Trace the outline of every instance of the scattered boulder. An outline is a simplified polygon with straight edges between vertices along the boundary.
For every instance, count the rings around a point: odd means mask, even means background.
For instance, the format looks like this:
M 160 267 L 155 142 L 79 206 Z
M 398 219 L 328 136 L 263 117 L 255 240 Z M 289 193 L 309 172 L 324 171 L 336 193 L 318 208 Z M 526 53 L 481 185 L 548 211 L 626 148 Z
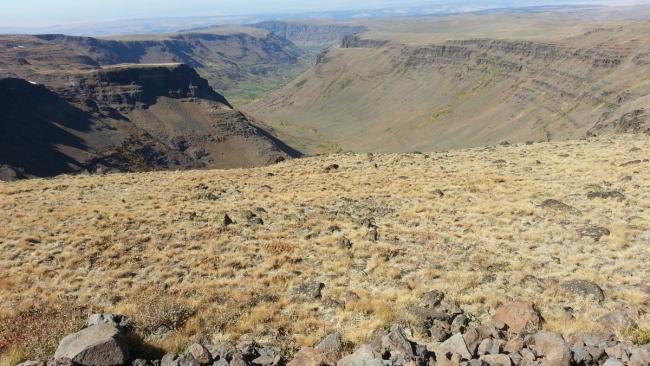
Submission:
M 287 366 L 333 366 L 337 364 L 336 355 L 332 354 L 328 354 L 315 349 L 310 347 L 301 349 L 295 356 L 293 360 L 288 363 L 287 362 Z
M 125 364 L 129 357 L 129 353 L 123 336 L 119 329 L 111 324 L 98 324 L 84 329 L 76 333 L 70 334 L 62 339 L 54 355 L 54 359 L 67 358 L 71 359 L 75 364 L 83 366 L 115 366 Z
M 459 354 L 452 352 L 444 352 L 440 353 L 436 353 L 436 357 L 437 355 L 435 366 L 458 366 L 460 365 L 461 357 Z
M 571 351 L 560 333 L 546 332 L 537 332 L 533 337 L 534 348 L 538 356 L 543 357 L 543 365 L 552 366 L 569 366 L 571 363 Z
M 606 314 L 600 318 L 600 323 L 604 328 L 613 332 L 623 332 L 632 329 L 637 328 L 637 324 L 627 312 L 621 309 L 617 309 Z
M 212 362 L 212 357 L 209 351 L 205 347 L 200 344 L 194 343 L 188 347 L 187 352 L 196 360 L 201 364 L 208 364 Z
M 454 334 L 460 333 L 464 333 L 466 328 L 469 323 L 469 320 L 466 315 L 462 314 L 458 314 L 460 315 L 455 316 L 451 324 L 451 333 Z
M 548 208 L 553 210 L 567 213 L 576 216 L 581 215 L 581 211 L 576 208 L 558 200 L 554 199 L 547 199 L 540 204 L 539 207 L 544 208 Z
M 448 339 L 451 335 L 451 325 L 447 322 L 436 319 L 432 319 L 434 320 L 429 320 L 424 322 L 430 322 L 430 326 L 428 327 L 427 332 L 432 341 L 443 342 Z
M 577 227 L 576 231 L 580 237 L 586 237 L 591 238 L 595 241 L 599 241 L 604 236 L 610 236 L 610 230 L 606 228 L 598 226 L 592 225 L 583 225 L 585 226 Z
M 467 330 L 463 336 L 466 346 L 469 352 L 473 356 L 477 355 L 478 348 L 481 342 L 482 336 L 481 332 L 477 328 L 473 327 Z
M 160 361 L 160 366 L 202 366 L 191 354 L 182 355 L 178 355 L 174 353 L 167 353 Z
M 381 338 L 381 353 L 384 354 L 388 352 L 391 354 L 398 353 L 402 355 L 406 361 L 415 359 L 415 348 L 412 342 L 407 339 L 403 329 L 399 326 L 396 325 L 391 327 L 390 331 Z
M 440 291 L 436 290 L 433 290 L 426 293 L 422 296 L 422 301 L 424 302 L 424 306 L 429 308 L 433 308 L 438 306 L 444 298 L 444 294 Z
M 524 341 L 521 337 L 516 337 L 511 339 L 506 342 L 503 348 L 504 352 L 511 354 L 515 353 L 519 353 L 524 347 Z
M 340 333 L 332 333 L 325 337 L 315 348 L 315 350 L 326 353 L 340 352 L 342 347 L 342 339 Z
M 606 353 L 608 357 L 614 358 L 619 360 L 628 361 L 629 359 L 629 354 L 627 350 L 627 346 L 625 346 L 620 343 L 605 348 L 605 353 Z
M 232 220 L 228 214 L 224 214 L 224 216 L 222 220 L 222 226 L 225 227 L 229 226 L 230 225 L 234 224 L 234 221 Z
M 625 167 L 629 166 L 643 163 L 643 161 L 641 160 L 633 160 L 620 164 L 620 167 Z
M 180 357 L 178 354 L 172 353 L 168 353 L 163 356 L 160 362 L 160 366 L 179 366 L 180 362 Z
M 508 354 L 508 356 L 510 359 L 512 364 L 516 365 L 520 365 L 524 359 L 523 358 L 520 353 L 512 353 Z
M 107 313 L 97 313 L 89 315 L 87 322 L 87 328 L 94 325 L 105 324 L 109 324 L 119 329 L 125 330 L 131 328 L 133 324 L 131 320 L 125 316 Z
M 342 358 L 338 361 L 337 366 L 383 366 L 383 360 L 379 355 L 375 355 L 372 349 L 369 345 L 361 345 L 355 352 L 347 356 Z
M 210 353 L 213 359 L 220 360 L 230 360 L 238 351 L 236 347 L 235 342 L 231 341 L 223 341 L 216 344 L 205 346 Z
M 337 240 L 337 245 L 339 248 L 346 249 L 351 249 L 352 247 L 352 243 L 347 237 L 343 236 Z
M 531 333 L 539 330 L 542 322 L 541 316 L 539 312 L 535 307 L 534 304 L 528 301 L 517 301 L 510 304 L 503 305 L 497 309 L 494 316 L 494 320 L 502 322 L 508 326 L 508 330 L 514 333 L 526 332 Z
M 567 293 L 575 294 L 583 296 L 591 296 L 599 302 L 602 302 L 605 298 L 603 290 L 598 285 L 593 282 L 585 280 L 570 280 L 565 282 L 560 285 L 560 289 Z
M 254 219 L 249 220 L 249 223 L 253 225 L 263 225 L 264 223 L 263 219 L 259 217 L 252 218 Z
M 534 361 L 535 361 L 537 357 L 535 352 L 529 348 L 525 348 L 520 351 L 520 355 L 521 354 L 523 360 Z
M 589 365 L 593 362 L 593 358 L 589 351 L 584 347 L 574 347 L 570 350 L 572 350 L 573 358 L 574 363 L 578 365 Z
M 280 355 L 266 354 L 257 357 L 251 361 L 252 365 L 261 366 L 275 366 L 279 364 L 281 359 Z
M 624 366 L 624 363 L 615 358 L 608 358 L 603 365 L 604 366 Z
M 608 344 L 612 343 L 613 339 L 613 335 L 610 333 L 602 333 L 590 334 L 578 333 L 573 335 L 571 340 L 571 344 L 575 346 L 599 346 Z
M 462 334 L 456 334 L 451 337 L 441 344 L 439 348 L 442 352 L 447 351 L 458 354 L 464 359 L 469 360 L 473 358 L 469 351 L 466 344 Z M 435 353 L 438 354 L 438 352 Z
M 486 363 L 491 366 L 510 366 L 512 365 L 512 361 L 508 355 L 502 354 L 488 354 L 490 355 L 485 355 L 480 357 L 480 360 Z
M 482 341 L 478 347 L 477 354 L 479 355 L 496 354 L 500 354 L 502 351 L 505 343 L 503 340 L 491 338 L 487 338 Z
M 587 346 L 586 348 L 589 353 L 594 361 L 598 361 L 602 359 L 605 355 L 605 351 L 601 348 L 596 346 Z
M 632 348 L 630 357 L 629 366 L 639 366 L 650 365 L 650 345 L 646 345 L 646 348 L 638 347 Z
M 331 172 L 339 169 L 341 167 L 337 164 L 330 164 L 332 165 L 328 165 L 324 170 L 326 173 L 330 173 Z
M 625 199 L 625 195 L 618 191 L 592 191 L 587 194 L 587 198 L 590 199 L 598 199 L 596 198 L 605 199 L 615 199 L 621 201 Z

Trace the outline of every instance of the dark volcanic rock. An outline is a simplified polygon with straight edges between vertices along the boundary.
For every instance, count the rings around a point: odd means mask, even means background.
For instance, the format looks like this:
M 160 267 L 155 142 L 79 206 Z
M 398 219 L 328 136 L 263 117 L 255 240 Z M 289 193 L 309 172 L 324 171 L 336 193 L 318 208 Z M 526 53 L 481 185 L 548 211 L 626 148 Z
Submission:
M 604 236 L 610 236 L 610 230 L 606 228 L 598 226 L 592 225 L 586 225 L 577 228 L 576 231 L 580 237 L 588 237 L 593 239 L 598 242 Z
M 605 296 L 603 290 L 596 284 L 590 281 L 582 280 L 571 280 L 565 282 L 560 285 L 560 288 L 565 292 L 585 296 L 591 296 L 599 302 L 603 301 Z
M 610 199 L 623 200 L 625 199 L 625 195 L 618 191 L 597 191 L 593 192 L 590 192 L 587 194 L 587 198 L 592 199 L 600 198 L 603 199 Z

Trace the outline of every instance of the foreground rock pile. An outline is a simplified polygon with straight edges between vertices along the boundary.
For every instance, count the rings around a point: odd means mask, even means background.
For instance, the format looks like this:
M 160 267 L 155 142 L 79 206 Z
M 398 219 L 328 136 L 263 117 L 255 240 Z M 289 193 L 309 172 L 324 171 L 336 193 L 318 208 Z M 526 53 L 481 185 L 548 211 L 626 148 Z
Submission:
M 262 345 L 245 336 L 236 341 L 226 341 L 216 344 L 192 344 L 181 354 L 167 353 L 159 360 L 146 360 L 132 357 L 126 338 L 133 328 L 130 320 L 122 316 L 109 314 L 95 314 L 90 316 L 86 328 L 62 338 L 53 359 L 48 362 L 47 366 L 113 366 L 122 365 L 145 366 L 294 366 L 562 366 L 578 365 L 633 366 L 650 366 L 650 344 L 640 345 L 617 341 L 613 333 L 587 334 L 576 334 L 567 340 L 559 333 L 541 330 L 543 319 L 533 304 L 526 301 L 517 301 L 498 308 L 490 325 L 477 325 L 470 314 L 465 314 L 458 306 L 444 301 L 444 295 L 436 290 L 424 295 L 424 305 L 409 309 L 418 324 L 429 335 L 429 343 L 413 342 L 413 330 L 396 324 L 385 330 L 379 330 L 368 337 L 369 341 L 352 349 L 337 332 L 330 334 L 314 347 L 303 348 L 287 360 L 285 351 L 273 346 Z M 602 320 L 608 324 L 618 321 L 619 328 L 627 325 L 621 312 L 612 312 Z M 44 362 L 26 361 L 19 366 L 45 366 Z

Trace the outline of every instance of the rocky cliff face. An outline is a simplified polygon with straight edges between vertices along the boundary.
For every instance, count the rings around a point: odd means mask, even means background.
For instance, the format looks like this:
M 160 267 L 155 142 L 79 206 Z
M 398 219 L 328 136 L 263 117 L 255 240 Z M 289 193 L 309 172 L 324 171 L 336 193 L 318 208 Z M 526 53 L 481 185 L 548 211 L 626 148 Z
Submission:
M 305 144 L 308 151 L 323 151 L 322 147 L 358 151 L 401 151 L 478 146 L 508 141 L 540 141 L 581 137 L 594 134 L 616 132 L 641 132 L 649 130 L 646 115 L 650 83 L 644 76 L 650 73 L 646 50 L 650 39 L 643 29 L 614 28 L 550 42 L 509 39 L 464 39 L 421 45 L 404 44 L 359 36 L 348 37 L 344 43 L 345 48 L 332 50 L 320 56 L 318 64 L 296 81 L 249 108 L 252 114 L 264 115 L 266 120 Z
M 304 52 L 287 40 L 273 34 L 261 32 L 253 33 L 213 34 L 207 30 L 202 33 L 184 33 L 155 37 L 129 37 L 114 39 L 103 39 L 57 35 L 23 36 L 0 36 L 0 76 L 26 77 L 31 73 L 47 70 L 89 69 L 103 66 L 127 63 L 133 64 L 170 63 L 183 63 L 197 70 L 202 77 L 206 78 L 212 87 L 225 93 L 229 93 L 248 83 L 258 83 L 274 73 L 281 73 L 288 68 L 299 67 Z
M 298 154 L 229 105 L 225 98 L 216 92 L 191 68 L 182 64 L 160 65 L 124 65 L 87 71 L 83 70 L 40 75 L 46 86 L 20 79 L 8 78 L 0 80 L 0 107 L 4 112 L 0 125 L 0 179 L 53 176 L 58 174 L 85 171 L 143 171 L 167 169 L 231 168 L 260 166 L 276 162 Z
M 111 106 L 121 110 L 130 110 L 138 107 L 145 108 L 155 104 L 159 97 L 164 97 L 180 99 L 186 98 L 201 99 L 218 103 L 231 107 L 225 98 L 213 90 L 205 79 L 201 78 L 195 70 L 184 64 L 171 64 L 167 65 L 130 65 L 120 66 L 80 73 L 66 80 L 58 90 L 63 95 L 68 99 L 78 103 L 95 102 L 101 105 Z
M 363 32 L 367 29 L 362 26 L 354 26 L 330 24 L 305 23 L 274 21 L 268 21 L 250 25 L 259 29 L 263 29 L 290 41 L 300 46 L 307 47 L 319 47 L 323 48 L 332 47 L 339 47 L 344 39 L 352 35 Z
M 382 47 L 387 46 L 390 42 L 386 40 L 368 39 L 363 38 L 360 34 L 356 33 L 354 34 L 346 35 L 341 41 L 341 48 L 378 48 Z

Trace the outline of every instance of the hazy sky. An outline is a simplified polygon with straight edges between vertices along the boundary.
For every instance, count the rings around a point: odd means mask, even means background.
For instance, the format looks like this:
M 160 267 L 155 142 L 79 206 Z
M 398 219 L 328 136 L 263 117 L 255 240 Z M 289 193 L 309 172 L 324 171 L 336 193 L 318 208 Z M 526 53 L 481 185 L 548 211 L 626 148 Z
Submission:
M 0 22 L 5 26 L 45 26 L 75 22 L 141 18 L 204 15 L 214 16 L 296 12 L 358 9 L 399 5 L 409 6 L 421 3 L 455 3 L 460 1 L 454 0 L 349 0 L 187 0 L 23 0 L 0 0 Z M 517 4 L 516 0 L 474 0 L 478 3 L 506 3 Z M 562 0 L 534 0 L 527 2 L 544 3 L 558 3 Z M 614 3 L 633 1 L 635 0 L 610 0 Z M 566 2 L 580 2 L 568 0 Z M 598 2 L 603 0 L 592 0 Z
M 321 10 L 355 9 L 373 6 L 382 6 L 400 1 L 380 0 L 330 0 L 324 1 L 302 0 L 186 0 L 182 1 L 174 0 L 1 0 L 0 22 L 6 25 L 29 26 L 57 24 L 63 22 L 126 19 L 145 17 L 157 17 L 203 15 L 236 15 L 288 12 L 299 12 Z M 413 3 L 413 1 L 401 1 L 402 3 Z

